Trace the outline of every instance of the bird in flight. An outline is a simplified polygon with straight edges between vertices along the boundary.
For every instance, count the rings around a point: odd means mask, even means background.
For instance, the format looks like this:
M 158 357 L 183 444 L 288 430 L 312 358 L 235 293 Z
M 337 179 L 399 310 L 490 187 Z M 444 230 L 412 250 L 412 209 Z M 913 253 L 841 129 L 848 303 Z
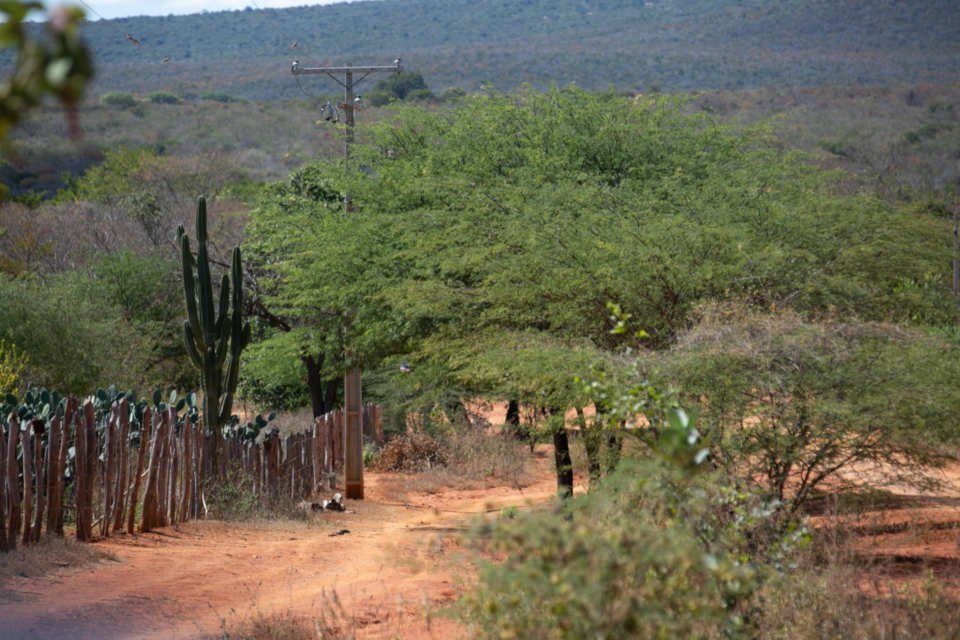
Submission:
M 134 37 L 130 34 L 126 34 L 126 39 L 136 46 L 142 46 L 140 41 Z

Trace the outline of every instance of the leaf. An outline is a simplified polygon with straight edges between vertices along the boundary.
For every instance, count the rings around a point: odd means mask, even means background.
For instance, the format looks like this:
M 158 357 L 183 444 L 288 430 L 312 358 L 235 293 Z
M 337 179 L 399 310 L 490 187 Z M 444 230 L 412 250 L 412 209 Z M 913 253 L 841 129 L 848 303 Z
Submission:
M 689 425 L 689 419 L 686 413 L 682 408 L 675 407 L 667 410 L 666 415 L 670 428 L 685 432 Z
M 68 78 L 73 62 L 70 58 L 59 58 L 47 65 L 45 72 L 45 80 L 51 86 L 56 88 L 62 86 Z

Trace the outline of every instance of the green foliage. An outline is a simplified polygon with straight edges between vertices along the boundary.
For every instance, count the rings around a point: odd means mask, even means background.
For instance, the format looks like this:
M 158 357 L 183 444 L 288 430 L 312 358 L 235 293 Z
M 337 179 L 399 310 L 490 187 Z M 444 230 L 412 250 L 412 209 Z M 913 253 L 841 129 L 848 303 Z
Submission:
M 941 293 L 946 286 L 945 222 L 931 215 L 906 213 L 870 198 L 837 196 L 832 177 L 777 149 L 761 131 L 739 134 L 700 115 L 686 113 L 682 101 L 663 97 L 628 99 L 571 89 L 472 96 L 441 112 L 405 107 L 354 150 L 359 169 L 344 176 L 340 165 L 318 163 L 305 168 L 268 192 L 252 217 L 246 243 L 267 303 L 303 330 L 305 352 L 348 353 L 369 368 L 404 360 L 414 365 L 412 375 L 385 374 L 378 389 L 413 410 L 449 404 L 456 397 L 518 398 L 547 409 L 578 404 L 583 394 L 572 378 L 598 367 L 612 370 L 610 352 L 620 346 L 665 348 L 691 324 L 695 307 L 706 299 L 746 299 L 761 307 L 790 306 L 812 316 L 835 312 L 872 319 L 947 324 L 955 318 L 955 308 Z M 646 332 L 641 335 L 611 334 L 610 301 Z M 337 198 L 343 191 L 352 194 L 355 210 L 344 216 Z
M 299 332 L 278 332 L 270 337 L 253 343 L 244 351 L 241 362 L 242 374 L 238 388 L 241 397 L 251 400 L 259 406 L 275 410 L 294 409 L 309 405 L 309 398 L 304 369 L 301 359 L 302 346 L 301 341 L 303 337 Z
M 197 252 L 196 259 L 191 252 L 189 238 L 182 226 L 177 229 L 177 238 L 180 245 L 184 293 L 188 318 L 184 325 L 184 338 L 187 352 L 196 368 L 200 370 L 204 399 L 204 418 L 206 430 L 217 435 L 231 416 L 234 395 L 239 381 L 240 355 L 250 340 L 250 325 L 243 322 L 243 274 L 240 249 L 236 246 L 232 253 L 231 272 L 222 276 L 219 288 L 219 299 L 215 312 L 214 290 L 208 252 L 207 220 L 205 198 L 198 199 L 196 220 Z
M 138 104 L 136 99 L 130 92 L 117 91 L 114 91 L 103 94 L 100 98 L 101 105 L 122 109 L 128 109 L 134 107 Z
M 148 97 L 149 101 L 155 104 L 179 104 L 183 102 L 181 97 L 173 93 L 165 91 L 157 91 L 150 93 Z
M 923 483 L 924 472 L 943 461 L 943 452 L 960 443 L 956 411 L 960 404 L 955 382 L 958 373 L 956 347 L 940 339 L 900 327 L 851 321 L 810 323 L 786 312 L 775 316 L 747 313 L 731 308 L 707 308 L 698 324 L 669 351 L 649 356 L 644 362 L 659 369 L 658 379 L 678 384 L 685 398 L 699 405 L 702 431 L 713 446 L 715 461 L 731 475 L 757 481 L 768 495 L 789 504 L 791 512 L 801 507 L 826 479 L 836 486 L 845 482 L 844 471 L 858 465 L 871 465 L 877 475 Z
M 202 100 L 206 100 L 223 103 L 230 103 L 242 101 L 242 99 L 223 92 L 204 92 L 199 96 Z
M 426 100 L 434 97 L 422 75 L 417 72 L 403 71 L 378 81 L 371 92 L 365 95 L 368 101 L 372 106 L 382 106 L 396 100 Z
M 175 261 L 156 256 L 140 256 L 128 250 L 101 256 L 91 267 L 92 276 L 87 287 L 88 294 L 110 305 L 119 320 L 131 328 L 140 337 L 139 348 L 143 349 L 142 360 L 142 380 L 151 384 L 175 388 L 195 388 L 197 381 L 196 373 L 191 367 L 183 344 L 181 323 L 182 309 L 177 303 L 179 291 L 178 266 Z
M 19 380 L 32 386 L 44 386 L 78 394 L 90 393 L 106 378 L 128 387 L 139 384 L 146 369 L 142 357 L 150 350 L 142 345 L 141 338 L 131 326 L 119 320 L 121 314 L 108 302 L 90 294 L 89 281 L 81 273 L 50 277 L 45 283 L 29 278 L 16 280 L 0 275 L 0 338 L 28 359 Z
M 17 392 L 21 386 L 21 377 L 28 363 L 28 359 L 26 355 L 19 350 L 15 345 L 9 345 L 0 338 L 0 395 L 5 395 Z
M 5 140 L 11 128 L 17 124 L 27 111 L 40 105 L 46 96 L 54 96 L 68 111 L 68 121 L 72 134 L 78 131 L 75 108 L 82 99 L 85 87 L 94 74 L 90 53 L 78 30 L 85 14 L 77 7 L 59 7 L 50 14 L 47 24 L 47 39 L 39 38 L 27 28 L 26 18 L 31 12 L 44 9 L 42 3 L 8 0 L 0 4 L 0 12 L 3 16 L 0 26 L 0 48 L 16 48 L 15 59 L 0 88 L 0 140 Z
M 480 585 L 461 602 L 463 616 L 471 625 L 472 637 L 495 638 L 751 637 L 751 616 L 758 590 L 775 570 L 789 562 L 793 548 L 804 539 L 803 529 L 792 530 L 784 536 L 773 534 L 776 510 L 751 495 L 736 490 L 716 475 L 682 470 L 663 459 L 631 460 L 604 482 L 602 490 L 573 500 L 564 512 L 535 513 L 498 521 L 489 532 L 481 529 L 481 547 L 499 559 L 481 565 Z

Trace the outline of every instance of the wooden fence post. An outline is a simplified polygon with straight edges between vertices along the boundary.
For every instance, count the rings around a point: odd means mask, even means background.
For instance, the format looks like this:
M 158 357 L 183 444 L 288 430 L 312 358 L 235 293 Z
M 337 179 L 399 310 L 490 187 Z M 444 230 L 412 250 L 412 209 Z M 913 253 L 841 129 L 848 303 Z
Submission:
M 140 528 L 141 532 L 148 532 L 153 529 L 156 524 L 155 519 L 155 513 L 157 506 L 157 475 L 160 441 L 160 434 L 163 425 L 158 421 L 155 426 L 151 424 L 151 434 L 149 446 L 149 460 L 147 465 L 145 486 L 141 512 L 141 523 Z M 148 423 L 147 415 L 150 414 L 150 421 L 153 422 L 152 413 L 148 407 L 144 412 L 144 424 Z
M 180 458 L 179 441 L 176 431 L 176 413 L 174 407 L 169 407 L 168 412 L 169 427 L 168 444 L 168 493 L 166 515 L 166 521 L 169 526 L 177 523 L 177 508 L 180 504 L 178 499 Z
M 64 505 L 66 494 L 65 475 L 67 459 L 70 443 L 69 437 L 71 428 L 73 428 L 75 442 L 77 433 L 78 399 L 69 396 L 66 403 L 61 436 L 56 475 L 57 479 L 57 515 L 55 525 L 55 533 L 61 537 L 65 534 L 63 530 L 64 518 Z
M 58 515 L 58 510 L 61 506 L 58 491 L 57 469 L 59 458 L 60 441 L 62 436 L 62 418 L 54 414 L 49 423 L 46 463 L 46 487 L 47 501 L 46 528 L 47 536 L 55 532 Z
M 95 475 L 94 469 L 96 458 L 95 447 L 94 418 L 94 408 L 92 402 L 88 399 L 83 406 L 83 412 L 78 418 L 75 442 L 75 475 L 76 497 L 76 536 L 79 541 L 88 541 L 92 539 L 92 483 Z
M 16 414 L 11 413 L 8 420 L 7 447 L 6 454 L 7 458 L 6 465 L 6 492 L 9 509 L 7 532 L 7 542 L 10 550 L 15 550 L 21 521 L 20 514 L 20 501 L 18 479 L 18 467 L 16 457 L 20 426 Z
M 139 497 L 140 487 L 150 441 L 150 433 L 152 429 L 152 413 L 149 407 L 145 407 L 142 416 L 140 430 L 140 440 L 138 450 L 137 464 L 133 481 L 133 487 L 130 494 L 129 509 L 127 520 L 127 534 L 133 534 L 137 507 L 139 502 Z
M 22 494 L 23 524 L 22 544 L 27 545 L 31 542 L 31 535 L 30 531 L 32 520 L 32 512 L 33 508 L 32 499 L 32 474 L 33 460 L 30 429 L 20 429 L 20 433 L 22 460 L 22 475 L 23 479 Z
M 118 443 L 118 453 L 119 475 L 116 485 L 117 496 L 113 526 L 113 532 L 119 532 L 123 526 L 127 502 L 130 498 L 127 476 L 129 464 L 129 403 L 125 397 L 119 403 L 119 415 L 120 429 Z
M 110 413 L 104 426 L 103 435 L 103 458 L 101 479 L 101 495 L 103 515 L 100 521 L 100 537 L 109 537 L 109 528 L 112 520 L 113 482 L 114 476 L 115 456 L 114 452 L 116 436 L 115 436 L 117 412 L 115 403 L 110 409 Z
M 195 483 L 196 491 L 194 509 L 194 517 L 200 517 L 201 506 L 206 515 L 206 506 L 204 494 L 204 444 L 205 438 L 202 423 L 196 423 L 193 425 L 194 433 L 194 441 L 195 445 L 194 454 L 195 463 L 194 468 Z
M 2 420 L 0 420 L 0 552 L 8 552 L 6 507 L 7 499 L 6 483 L 7 481 L 6 466 L 7 462 L 6 449 L 6 431 Z
M 34 419 L 32 433 L 34 441 L 35 503 L 34 517 L 31 532 L 31 542 L 38 542 L 42 531 L 43 517 L 47 505 L 46 494 L 46 483 L 47 471 L 46 466 L 49 461 L 49 440 L 47 447 L 43 448 L 43 436 L 46 430 L 46 422 Z
M 167 501 L 169 493 L 168 488 L 168 474 L 169 468 L 167 462 L 169 455 L 169 414 L 164 410 L 160 415 L 161 423 L 157 438 L 159 442 L 159 454 L 157 464 L 157 496 L 156 527 L 163 527 L 167 525 Z
M 190 501 L 192 493 L 192 441 L 191 426 L 189 418 L 185 418 L 180 433 L 180 450 L 182 454 L 181 487 L 181 491 L 179 509 L 179 517 L 180 521 L 187 521 L 190 517 Z

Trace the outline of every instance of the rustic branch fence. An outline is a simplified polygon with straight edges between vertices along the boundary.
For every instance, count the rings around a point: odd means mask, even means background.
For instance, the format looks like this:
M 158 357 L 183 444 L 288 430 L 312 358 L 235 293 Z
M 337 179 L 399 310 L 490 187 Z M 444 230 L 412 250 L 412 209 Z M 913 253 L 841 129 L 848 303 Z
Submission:
M 211 469 L 212 435 L 205 434 L 202 425 L 164 405 L 142 407 L 138 431 L 132 431 L 134 407 L 124 398 L 98 409 L 92 397 L 83 403 L 69 397 L 53 416 L 22 419 L 14 412 L 0 426 L 0 552 L 39 541 L 42 533 L 64 536 L 65 522 L 72 522 L 77 540 L 88 541 L 121 532 L 144 532 L 205 516 L 204 480 L 223 475 L 228 468 L 240 470 L 239 480 L 258 497 L 307 498 L 326 487 L 333 487 L 344 460 L 343 412 L 338 410 L 320 417 L 302 432 L 283 434 L 268 427 L 254 439 L 246 438 L 243 431 L 234 431 L 224 438 L 219 469 Z M 382 409 L 370 404 L 364 410 L 365 431 L 372 440 L 383 441 Z

